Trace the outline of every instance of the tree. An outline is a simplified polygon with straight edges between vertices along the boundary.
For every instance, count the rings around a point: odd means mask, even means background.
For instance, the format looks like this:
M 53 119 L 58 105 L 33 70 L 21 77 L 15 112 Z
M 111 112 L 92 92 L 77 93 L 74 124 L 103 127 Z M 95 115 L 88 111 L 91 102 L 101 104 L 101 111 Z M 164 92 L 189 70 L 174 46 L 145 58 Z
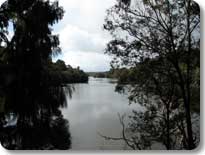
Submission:
M 57 66 L 59 70 L 65 71 L 67 68 L 65 62 L 61 60 L 57 60 L 56 62 L 56 66 Z
M 60 109 L 58 108 L 67 106 L 64 89 L 66 89 L 61 81 L 51 81 L 53 75 L 48 70 L 52 54 L 53 56 L 60 52 L 58 36 L 52 34 L 51 26 L 55 23 L 62 19 L 64 11 L 58 4 L 58 2 L 53 2 L 41 0 L 8 0 L 0 6 L 0 14 L 3 18 L 3 23 L 1 20 L 1 32 L 5 29 L 5 32 L 1 33 L 1 39 L 4 43 L 4 48 L 0 56 L 3 62 L 1 66 L 7 70 L 10 68 L 9 75 L 11 72 L 11 79 L 7 85 L 3 88 L 4 96 L 4 112 L 5 120 L 10 120 L 11 116 L 16 119 L 16 124 L 12 126 L 9 121 L 1 129 L 1 139 L 2 145 L 9 149 L 66 149 L 70 148 L 70 134 L 68 128 L 69 126 L 67 121 L 63 118 Z M 9 21 L 13 26 L 14 34 L 10 41 L 5 39 L 8 26 Z M 59 137 L 55 137 L 53 134 L 54 131 L 59 131 Z M 55 141 L 55 139 L 63 139 L 64 144 L 60 145 L 59 141 Z M 7 72 L 3 72 L 3 75 L 8 76 Z
M 133 110 L 133 114 L 129 116 L 131 122 L 125 127 L 124 116 L 120 117 L 120 121 L 123 127 L 127 129 L 122 130 L 124 136 L 117 139 L 123 140 L 133 149 L 152 149 L 153 144 L 158 142 L 165 146 L 166 149 L 178 149 L 185 148 L 186 144 L 183 143 L 186 137 L 184 135 L 185 132 L 184 127 L 184 116 L 180 99 L 180 93 L 179 88 L 175 82 L 175 78 L 171 67 L 166 65 L 168 64 L 161 59 L 147 60 L 144 62 L 138 63 L 137 67 L 133 68 L 127 69 L 126 74 L 120 74 L 118 81 L 118 85 L 115 89 L 119 92 L 125 92 L 127 87 L 130 94 L 129 99 L 130 103 L 137 102 L 143 107 L 143 111 Z
M 191 91 L 194 86 L 194 80 L 193 76 L 199 61 L 192 61 L 192 58 L 199 60 L 199 45 L 200 39 L 199 31 L 200 15 L 199 7 L 195 2 L 188 0 L 184 1 L 184 0 L 173 1 L 169 0 L 161 1 L 154 0 L 130 1 L 129 5 L 123 3 L 119 0 L 117 4 L 108 10 L 106 19 L 105 20 L 104 28 L 112 34 L 114 39 L 108 43 L 106 50 L 108 54 L 115 56 L 113 60 L 113 64 L 117 64 L 119 67 L 125 65 L 131 67 L 137 67 L 139 63 L 145 64 L 146 61 L 151 62 L 154 60 L 160 59 L 163 63 L 155 64 L 149 69 L 156 71 L 151 72 L 151 76 L 146 73 L 147 71 L 140 70 L 144 78 L 142 81 L 136 81 L 137 85 L 142 84 L 146 81 L 150 82 L 155 81 L 154 86 L 160 85 L 158 95 L 155 90 L 152 92 L 159 96 L 159 91 L 164 92 L 164 88 L 168 88 L 169 95 L 172 91 L 170 85 L 167 86 L 163 84 L 161 78 L 166 81 L 172 81 L 173 85 L 179 89 L 180 99 L 182 99 L 184 113 L 186 124 L 187 149 L 194 149 L 196 145 L 194 141 L 192 127 L 191 116 L 191 112 L 190 108 L 193 92 Z M 132 90 L 132 98 L 139 98 L 139 96 L 135 95 L 138 90 Z M 149 89 L 150 84 L 145 85 L 145 90 Z M 174 94 L 173 94 L 175 98 L 179 98 L 178 95 Z M 150 80 L 151 77 L 155 77 L 155 80 Z M 165 69 L 159 69 L 160 67 Z

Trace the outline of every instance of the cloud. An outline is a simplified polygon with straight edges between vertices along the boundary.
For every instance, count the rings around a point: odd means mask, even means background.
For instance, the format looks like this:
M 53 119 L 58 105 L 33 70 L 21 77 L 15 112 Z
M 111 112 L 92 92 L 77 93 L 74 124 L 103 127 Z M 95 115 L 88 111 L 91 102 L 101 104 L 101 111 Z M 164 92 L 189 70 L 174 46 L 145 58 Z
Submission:
M 106 71 L 110 68 L 109 64 L 111 59 L 110 57 L 101 53 L 85 52 L 75 51 L 77 52 L 71 51 L 67 52 L 64 52 L 62 56 L 62 59 L 67 63 L 65 64 L 69 64 L 74 67 L 80 66 L 80 68 L 86 71 Z
M 71 65 L 74 67 L 80 66 L 83 70 L 88 71 L 105 71 L 109 70 L 111 58 L 108 56 L 104 54 L 105 48 L 107 43 L 110 39 L 110 36 L 105 33 L 101 28 L 102 25 L 99 24 L 99 25 L 92 29 L 87 29 L 85 26 L 84 29 L 81 25 L 75 24 L 69 24 L 73 22 L 65 21 L 61 21 L 63 22 L 58 24 L 61 24 L 66 23 L 64 27 L 62 28 L 57 32 L 55 33 L 59 34 L 60 42 L 60 46 L 62 50 L 62 54 L 60 58 L 64 60 L 66 63 Z M 83 17 L 79 16 L 75 18 L 84 19 Z M 77 14 L 74 15 L 77 16 Z
M 71 65 L 75 67 L 80 66 L 83 70 L 88 71 L 102 71 L 109 70 L 110 66 L 110 62 L 111 58 L 104 54 L 104 50 L 111 37 L 108 33 L 104 31 L 102 27 L 103 27 L 104 19 L 106 15 L 106 10 L 112 6 L 116 1 L 116 0 L 73 0 L 59 0 L 59 5 L 64 7 L 65 13 L 63 20 L 58 23 L 54 28 L 55 33 L 59 34 L 60 42 L 60 46 L 62 50 L 63 54 L 60 58 L 64 60 L 66 63 Z
M 59 0 L 59 5 L 63 7 L 65 11 L 64 17 L 62 21 L 61 20 L 61 25 L 66 25 L 69 23 L 70 25 L 74 25 L 80 28 L 81 29 L 85 29 L 89 32 L 98 32 L 102 30 L 102 26 L 104 22 L 104 18 L 106 14 L 106 10 L 112 6 L 116 1 L 116 0 L 71 0 Z
M 96 33 L 90 33 L 86 31 L 75 26 L 69 25 L 69 23 L 66 27 L 59 32 L 61 45 L 62 49 L 66 52 L 67 51 L 72 51 L 91 52 L 103 52 L 106 45 L 106 39 L 101 36 L 100 34 Z
M 0 0 L 0 5 L 4 2 L 7 0 Z

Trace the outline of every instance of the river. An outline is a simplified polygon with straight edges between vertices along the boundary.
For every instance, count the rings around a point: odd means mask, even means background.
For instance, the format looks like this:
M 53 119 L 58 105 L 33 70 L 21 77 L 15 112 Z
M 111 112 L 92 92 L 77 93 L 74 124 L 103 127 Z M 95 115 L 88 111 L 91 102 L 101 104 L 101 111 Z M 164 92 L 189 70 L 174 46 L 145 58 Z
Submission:
M 75 91 L 73 93 L 70 99 L 68 94 L 67 98 L 68 102 L 68 107 L 62 110 L 64 117 L 69 120 L 70 126 L 70 130 L 72 138 L 72 149 L 77 150 L 83 149 L 84 150 L 96 150 L 103 149 L 110 150 L 108 149 L 114 150 L 129 149 L 123 141 L 110 141 L 106 140 L 99 135 L 99 133 L 106 136 L 116 137 L 120 137 L 121 135 L 122 128 L 118 117 L 118 113 L 122 115 L 123 114 L 129 115 L 131 111 L 135 108 L 140 108 L 138 104 L 128 105 L 127 95 L 115 92 L 115 88 L 116 84 L 112 79 L 104 78 L 94 78 L 90 77 L 88 84 L 74 84 Z

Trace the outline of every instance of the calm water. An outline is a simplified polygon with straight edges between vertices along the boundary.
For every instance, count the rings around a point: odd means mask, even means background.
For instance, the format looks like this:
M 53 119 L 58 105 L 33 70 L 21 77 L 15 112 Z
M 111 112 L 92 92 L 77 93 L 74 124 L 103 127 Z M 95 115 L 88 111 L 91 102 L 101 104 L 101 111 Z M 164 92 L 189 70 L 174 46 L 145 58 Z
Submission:
M 72 96 L 71 100 L 68 95 L 68 105 L 67 109 L 63 109 L 64 117 L 68 119 L 70 123 L 70 130 L 72 138 L 72 149 L 78 150 L 81 149 L 115 149 L 113 150 L 120 149 L 129 149 L 123 141 L 108 141 L 101 137 L 98 133 L 108 136 L 116 137 L 120 137 L 122 128 L 119 121 L 118 117 L 118 113 L 122 114 L 126 113 L 127 115 L 131 112 L 133 108 L 140 108 L 137 104 L 128 106 L 128 100 L 126 95 L 119 94 L 115 92 L 115 83 L 113 83 L 113 80 L 105 78 L 89 78 L 89 84 L 74 84 L 75 90 Z

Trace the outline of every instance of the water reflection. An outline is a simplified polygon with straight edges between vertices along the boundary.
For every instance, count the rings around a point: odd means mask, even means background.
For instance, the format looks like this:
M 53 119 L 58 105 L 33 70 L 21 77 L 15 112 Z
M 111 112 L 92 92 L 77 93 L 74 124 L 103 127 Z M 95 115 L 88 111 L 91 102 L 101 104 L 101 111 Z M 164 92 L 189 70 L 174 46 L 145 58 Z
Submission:
M 22 108 L 21 111 L 13 110 L 15 112 L 11 112 L 6 109 L 4 113 L 0 113 L 0 138 L 2 146 L 10 150 L 39 150 L 58 149 L 63 150 L 71 148 L 71 137 L 69 129 L 69 124 L 68 120 L 64 118 L 59 107 L 64 107 L 66 103 L 64 89 L 63 87 L 55 86 L 45 86 L 37 89 L 33 89 L 32 85 L 28 85 L 31 87 L 21 87 L 22 93 L 24 90 L 33 91 L 33 93 L 26 95 L 24 94 L 20 96 L 15 90 L 10 90 L 13 92 L 6 97 L 6 103 L 11 104 L 18 103 L 18 109 Z M 14 95 L 19 95 L 18 100 L 13 100 Z M 27 108 L 24 107 L 25 104 L 32 106 Z M 31 98 L 33 94 L 36 94 L 35 98 Z M 22 105 L 19 103 L 23 103 Z
M 119 137 L 121 134 L 121 126 L 118 117 L 117 113 L 125 113 L 129 114 L 133 108 L 140 108 L 138 104 L 128 106 L 128 100 L 126 95 L 119 94 L 115 92 L 115 80 L 104 78 L 90 78 L 88 84 L 75 84 L 75 91 L 73 94 L 72 99 L 67 98 L 68 102 L 68 108 L 63 110 L 62 112 L 65 118 L 69 118 L 70 124 L 70 129 L 72 137 L 72 149 L 96 149 L 94 150 L 101 149 L 128 149 L 124 142 L 118 141 L 110 142 L 112 141 L 106 141 L 101 137 L 100 137 L 98 133 L 105 135 L 115 136 Z

